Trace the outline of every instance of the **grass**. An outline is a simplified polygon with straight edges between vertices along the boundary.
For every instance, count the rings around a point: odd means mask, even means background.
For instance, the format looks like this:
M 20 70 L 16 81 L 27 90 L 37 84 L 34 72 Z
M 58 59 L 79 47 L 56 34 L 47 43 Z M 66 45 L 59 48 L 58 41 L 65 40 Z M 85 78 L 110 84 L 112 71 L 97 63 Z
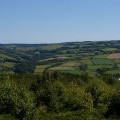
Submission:
M 54 50 L 62 47 L 62 45 L 60 44 L 52 44 L 48 45 L 42 46 L 42 50 Z
M 118 66 L 119 69 L 120 67 L 120 58 L 118 60 L 118 56 L 120 57 L 120 53 L 115 53 L 111 54 L 108 52 L 114 51 L 119 49 L 114 47 L 116 46 L 113 46 L 113 48 L 108 46 L 104 47 L 103 48 L 103 44 L 101 48 L 100 45 L 97 50 L 95 49 L 94 51 L 94 46 L 92 47 L 91 45 L 85 44 L 82 45 L 83 44 L 82 43 L 77 45 L 77 44 L 74 45 L 73 43 L 66 46 L 66 44 L 60 44 L 54 43 L 56 44 L 46 44 L 34 46 L 33 45 L 29 45 L 29 47 L 25 47 L 24 44 L 22 47 L 18 47 L 18 44 L 16 48 L 15 54 L 11 53 L 6 53 L 6 51 L 1 52 L 0 55 L 1 61 L 0 66 L 1 65 L 6 68 L 13 68 L 16 63 L 8 62 L 3 63 L 5 58 L 12 59 L 18 59 L 19 61 L 18 57 L 23 58 L 19 60 L 23 61 L 27 59 L 23 57 L 27 56 L 25 55 L 29 55 L 29 58 L 32 58 L 32 55 L 36 52 L 40 53 L 40 50 L 46 50 L 41 52 L 45 53 L 50 51 L 52 53 L 53 51 L 53 55 L 42 59 L 41 57 L 39 60 L 39 55 L 37 59 L 36 58 L 38 56 L 35 56 L 36 62 L 37 65 L 35 69 L 34 73 L 42 73 L 45 69 L 47 67 L 52 66 L 48 69 L 52 70 L 56 70 L 74 73 L 78 73 L 81 71 L 79 70 L 81 66 L 79 65 L 83 64 L 85 64 L 87 65 L 85 70 L 91 72 L 95 72 L 96 69 L 101 68 L 109 68 L 110 71 L 112 68 L 113 67 L 117 70 L 117 67 L 114 66 Z M 93 47 L 93 51 L 90 51 L 86 49 L 91 46 L 91 50 L 92 50 Z M 61 50 L 58 51 L 59 48 L 61 48 Z M 11 46 L 12 47 L 15 47 L 15 45 Z M 112 59 L 112 58 L 116 58 L 117 59 Z M 63 47 L 65 48 L 62 49 L 62 47 Z M 84 47 L 82 48 L 81 46 L 82 46 Z M 99 53 L 99 55 L 96 54 Z M 29 51 L 28 53 L 26 52 Z M 110 59 L 109 57 L 110 55 Z M 107 53 L 109 54 L 106 54 Z M 59 64 L 56 64 L 57 63 Z
M 63 67 L 77 67 L 81 64 L 77 61 L 70 61 L 68 62 L 67 62 L 61 65 Z
M 66 71 L 71 70 L 75 70 L 75 68 L 73 67 L 61 66 L 58 66 L 50 68 L 50 70 L 54 70 L 63 71 L 68 70 Z
M 40 60 L 37 62 L 44 62 L 48 61 L 55 60 L 55 58 L 48 58 L 46 59 Z
M 8 114 L 9 115 L 5 114 L 1 115 L 3 114 L 0 115 L 0 120 L 16 120 L 13 116 Z
M 118 59 L 114 59 L 113 62 L 117 64 L 120 64 L 120 60 Z
M 36 67 L 34 73 L 42 73 L 45 69 L 46 68 L 50 65 L 39 65 L 37 66 Z
M 73 70 L 68 70 L 62 72 L 73 74 L 78 75 L 79 75 L 83 73 L 84 72 L 77 69 Z
M 13 59 L 13 58 L 9 56 L 4 54 L 0 54 L 0 60 L 1 58 L 5 59 L 5 58 L 9 59 Z
M 63 57 L 71 59 L 73 59 L 77 56 L 74 54 L 60 54 L 55 57 Z
M 120 74 L 120 69 L 115 69 L 117 70 L 111 70 L 106 72 L 106 73 L 113 74 Z
M 43 62 L 50 61 L 54 60 L 52 61 L 62 59 L 64 59 L 62 60 L 69 59 L 69 57 L 60 56 L 56 56 L 56 57 L 44 59 L 42 60 L 37 61 L 39 62 Z
M 82 58 L 81 63 L 91 65 L 93 65 L 92 61 L 89 59 L 83 59 Z
M 70 60 L 66 62 L 63 63 L 63 64 L 49 68 L 49 70 L 55 71 L 59 71 L 73 74 L 80 74 L 84 71 L 80 70 L 79 70 L 78 66 L 81 64 L 87 64 L 87 70 L 85 70 L 91 74 L 97 70 L 97 69 L 102 68 L 108 68 L 110 73 L 110 71 L 111 71 L 115 63 L 116 63 L 119 68 L 120 66 L 120 62 L 119 60 L 115 61 L 117 60 L 112 60 L 105 58 L 101 58 L 106 56 L 107 55 L 102 55 L 97 58 L 90 59 L 89 57 L 87 58 L 88 57 L 81 59 L 83 60 Z M 42 73 L 46 67 L 50 66 L 49 64 L 47 65 L 40 65 L 36 66 L 35 73 Z M 53 60 L 53 58 L 49 58 L 51 59 L 45 59 L 48 60 Z M 117 70 L 117 72 L 113 71 L 115 73 L 119 72 Z
M 120 68 L 120 64 L 117 64 L 118 68 Z
M 92 58 L 107 58 L 109 54 L 103 54 L 101 55 L 96 55 Z
M 95 70 L 99 68 L 110 68 L 110 69 L 114 66 L 110 65 L 89 65 L 88 68 L 90 70 Z
M 14 67 L 15 64 L 11 62 L 4 62 L 6 63 L 1 63 L 0 65 L 1 65 L 5 67 L 10 68 Z
M 78 67 L 80 64 L 80 62 L 76 61 L 70 61 L 66 62 L 61 65 L 50 68 L 50 70 L 55 71 L 59 71 L 67 73 L 76 74 L 81 74 L 82 71 L 79 70 Z
M 113 63 L 113 61 L 109 59 L 103 58 L 99 58 L 101 59 L 92 59 L 92 60 L 95 66 L 96 65 L 112 65 Z
M 76 69 L 80 64 L 80 62 L 76 61 L 69 61 L 67 62 L 66 62 L 60 65 L 50 68 L 50 70 L 54 70 L 65 71 L 71 71 L 76 70 Z
M 118 49 L 116 48 L 106 48 L 102 50 L 106 51 L 116 51 Z

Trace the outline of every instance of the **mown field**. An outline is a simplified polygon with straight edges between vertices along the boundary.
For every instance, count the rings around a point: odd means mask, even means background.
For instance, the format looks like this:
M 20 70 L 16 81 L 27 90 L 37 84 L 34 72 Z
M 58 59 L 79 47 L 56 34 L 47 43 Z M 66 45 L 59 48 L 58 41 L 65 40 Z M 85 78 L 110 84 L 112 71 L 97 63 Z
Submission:
M 54 71 L 52 70 L 56 71 L 60 71 L 64 72 L 62 71 L 69 73 L 67 72 L 72 73 L 74 73 L 79 74 L 85 72 L 85 71 L 91 73 L 91 72 L 95 72 L 99 69 L 106 69 L 106 73 L 115 74 L 120 73 L 120 59 L 110 59 L 109 56 L 113 55 L 111 54 L 106 54 L 102 55 L 96 56 L 89 58 L 90 57 L 86 58 L 87 57 L 80 59 L 82 60 L 72 60 L 66 61 L 62 63 L 59 64 L 61 65 L 55 65 L 54 67 L 54 65 L 47 69 Z M 38 66 L 40 65 L 36 66 L 35 73 L 42 73 L 40 72 L 45 70 L 44 69 L 50 65 L 51 62 L 52 64 L 52 60 L 55 60 L 51 58 L 51 59 L 50 63 L 49 61 L 47 65 L 45 64 L 46 65 L 41 65 L 41 67 Z M 117 54 L 119 53 L 114 53 L 114 55 Z M 53 62 L 54 64 L 54 61 Z M 45 67 L 42 67 L 43 66 Z

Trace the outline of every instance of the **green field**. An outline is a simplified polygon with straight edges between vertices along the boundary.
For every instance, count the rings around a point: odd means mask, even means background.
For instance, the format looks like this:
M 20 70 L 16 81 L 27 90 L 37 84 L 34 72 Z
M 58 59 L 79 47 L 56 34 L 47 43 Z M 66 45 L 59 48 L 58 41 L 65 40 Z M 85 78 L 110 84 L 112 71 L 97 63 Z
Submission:
M 120 69 L 115 69 L 117 70 L 111 70 L 106 72 L 106 73 L 113 74 L 119 74 L 120 73 Z
M 93 65 L 92 61 L 90 60 L 92 59 L 82 59 L 80 62 L 84 64 Z
M 107 58 L 109 54 L 101 54 L 100 55 L 96 55 L 92 58 Z
M 116 48 L 106 48 L 102 50 L 106 51 L 115 51 L 119 49 Z
M 3 71 L 7 72 L 18 72 L 16 71 L 35 73 L 41 74 L 45 69 L 54 71 L 58 70 L 59 71 L 72 71 L 71 74 L 75 72 L 79 74 L 80 71 L 84 72 L 88 72 L 91 74 L 97 70 L 98 69 L 106 69 L 106 72 L 114 69 L 117 70 L 120 66 L 120 59 L 112 59 L 108 57 L 111 55 L 113 56 L 111 57 L 115 57 L 120 54 L 119 53 L 115 51 L 119 51 L 118 45 L 120 45 L 120 42 L 118 41 L 101 42 L 78 42 L 66 43 L 46 44 L 21 44 L 1 45 L 0 54 L 0 62 L 1 60 L 0 67 L 1 67 Z
M 5 59 L 5 58 L 9 59 L 13 59 L 13 58 L 5 54 L 0 54 L 0 60 L 1 58 Z
M 101 58 L 99 59 L 92 59 L 93 64 L 96 65 L 112 65 L 114 63 L 109 59 Z

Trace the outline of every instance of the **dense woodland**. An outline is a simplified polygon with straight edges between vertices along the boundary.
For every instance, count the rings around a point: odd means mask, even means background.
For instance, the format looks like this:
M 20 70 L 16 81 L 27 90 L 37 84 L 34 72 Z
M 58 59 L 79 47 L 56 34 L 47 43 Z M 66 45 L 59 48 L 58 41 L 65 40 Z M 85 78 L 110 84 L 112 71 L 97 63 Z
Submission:
M 120 119 L 120 83 L 119 81 L 115 79 L 115 76 L 105 75 L 105 74 L 101 76 L 95 77 L 90 76 L 86 73 L 85 73 L 81 75 L 72 75 L 74 74 L 56 72 L 44 71 L 42 75 L 43 76 L 31 74 L 17 74 L 1 75 L 0 86 L 0 119 L 3 120 L 115 120 Z
M 49 44 L 0 44 L 0 120 L 119 120 L 120 118 L 120 41 L 109 41 L 103 42 L 86 42 L 76 43 L 78 42 L 71 43 Z

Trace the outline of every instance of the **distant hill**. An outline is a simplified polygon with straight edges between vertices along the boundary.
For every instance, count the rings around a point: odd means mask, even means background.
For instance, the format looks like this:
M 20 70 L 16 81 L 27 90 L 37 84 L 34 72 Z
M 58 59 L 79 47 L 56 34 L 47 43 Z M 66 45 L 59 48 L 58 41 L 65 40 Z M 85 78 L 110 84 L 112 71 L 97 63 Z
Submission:
M 120 72 L 120 57 L 116 57 L 120 52 L 120 41 L 110 40 L 112 41 L 95 41 L 75 42 L 70 42 L 50 44 L 0 44 L 0 71 L 4 73 L 31 73 L 40 74 L 46 69 L 50 70 L 51 71 L 58 71 L 70 73 L 75 74 L 80 74 L 84 72 L 87 72 L 94 75 L 99 72 L 97 71 L 100 69 L 104 70 L 105 73 L 115 74 L 119 74 Z M 117 59 L 111 59 L 111 56 L 115 57 Z

